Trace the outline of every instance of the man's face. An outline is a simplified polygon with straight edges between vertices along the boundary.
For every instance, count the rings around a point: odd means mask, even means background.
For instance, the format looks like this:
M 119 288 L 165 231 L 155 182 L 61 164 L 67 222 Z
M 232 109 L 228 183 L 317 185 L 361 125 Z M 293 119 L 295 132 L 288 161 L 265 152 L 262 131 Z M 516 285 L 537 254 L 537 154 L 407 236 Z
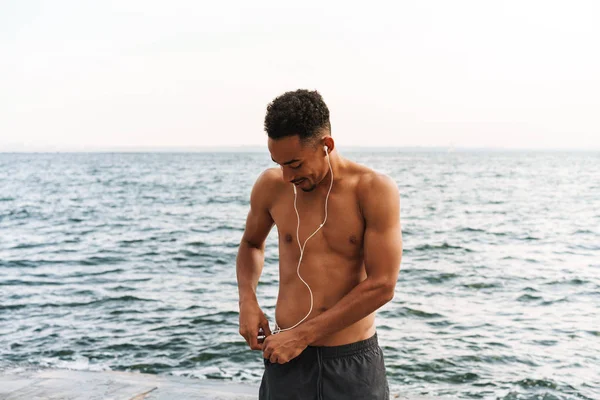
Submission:
M 292 183 L 305 192 L 309 192 L 315 189 L 318 184 L 323 180 L 327 173 L 327 165 L 323 157 L 324 153 L 317 151 L 321 146 L 308 144 L 303 146 L 298 135 L 295 135 L 275 140 L 270 138 L 268 140 L 268 148 L 271 154 L 271 158 L 275 163 L 279 164 L 282 169 L 284 181 Z

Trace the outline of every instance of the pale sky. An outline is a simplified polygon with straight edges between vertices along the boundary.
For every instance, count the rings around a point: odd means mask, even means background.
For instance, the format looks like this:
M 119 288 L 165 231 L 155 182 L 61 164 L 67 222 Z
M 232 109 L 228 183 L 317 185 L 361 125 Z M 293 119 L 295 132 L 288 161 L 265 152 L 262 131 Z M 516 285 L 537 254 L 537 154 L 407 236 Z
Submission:
M 299 88 L 318 89 L 331 111 L 332 134 L 340 146 L 439 146 L 474 147 L 600 149 L 600 1 L 396 1 L 384 2 L 300 1 L 292 3 L 281 1 L 37 1 L 15 0 L 0 2 L 0 150 L 10 148 L 91 149 L 114 146 L 210 146 L 267 145 L 263 125 L 266 105 L 278 94 Z

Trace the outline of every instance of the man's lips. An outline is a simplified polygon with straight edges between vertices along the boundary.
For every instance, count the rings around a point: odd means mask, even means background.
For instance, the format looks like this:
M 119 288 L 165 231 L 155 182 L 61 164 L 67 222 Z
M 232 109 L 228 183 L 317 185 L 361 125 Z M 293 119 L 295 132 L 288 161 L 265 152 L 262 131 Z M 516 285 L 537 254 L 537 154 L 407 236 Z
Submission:
M 292 181 L 293 184 L 298 185 L 305 181 L 305 179 L 301 179 L 297 181 Z

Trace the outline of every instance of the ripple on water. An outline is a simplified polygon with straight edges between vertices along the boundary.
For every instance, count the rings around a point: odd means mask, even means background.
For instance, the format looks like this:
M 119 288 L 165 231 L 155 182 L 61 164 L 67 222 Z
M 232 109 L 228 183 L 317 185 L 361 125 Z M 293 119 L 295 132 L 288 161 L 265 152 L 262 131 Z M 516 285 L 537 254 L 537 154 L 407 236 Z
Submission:
M 540 296 L 539 296 L 528 294 L 524 294 L 520 296 L 516 299 L 516 300 L 520 302 L 531 302 L 538 301 L 544 299 Z
M 122 263 L 128 260 L 122 257 L 100 256 L 92 256 L 80 261 L 81 265 L 100 265 L 115 264 Z
M 94 272 L 81 271 L 74 273 L 70 275 L 65 275 L 64 278 L 72 278 L 83 277 L 94 276 L 98 276 L 116 273 L 122 273 L 126 272 L 125 270 L 121 268 L 116 268 L 118 269 L 113 269 L 109 270 Z
M 465 288 L 472 289 L 489 289 L 501 287 L 500 283 L 496 283 L 478 282 L 473 282 L 475 283 L 470 283 L 462 284 L 461 286 Z
M 471 249 L 463 246 L 451 245 L 446 242 L 444 242 L 440 245 L 425 244 L 423 245 L 418 246 L 413 250 L 420 251 L 425 251 L 423 252 L 431 251 L 433 252 L 443 250 L 461 250 L 469 253 L 474 251 Z
M 56 281 L 49 281 L 29 280 L 11 279 L 13 280 L 0 281 L 0 286 L 60 286 L 64 285 L 64 282 Z
M 428 312 L 421 310 L 413 308 L 407 307 L 401 307 L 396 309 L 383 312 L 380 313 L 386 316 L 386 314 L 391 316 L 398 317 L 402 316 L 403 317 L 414 317 L 426 319 L 439 318 L 443 318 L 443 315 L 433 312 Z
M 429 276 L 424 278 L 427 282 L 435 284 L 437 284 L 445 282 L 459 277 L 459 275 L 455 273 L 440 273 L 433 276 Z
M 223 325 L 221 324 L 237 325 L 238 323 L 237 319 L 239 315 L 239 312 L 230 311 L 222 312 L 209 314 L 193 318 L 189 323 L 196 325 Z

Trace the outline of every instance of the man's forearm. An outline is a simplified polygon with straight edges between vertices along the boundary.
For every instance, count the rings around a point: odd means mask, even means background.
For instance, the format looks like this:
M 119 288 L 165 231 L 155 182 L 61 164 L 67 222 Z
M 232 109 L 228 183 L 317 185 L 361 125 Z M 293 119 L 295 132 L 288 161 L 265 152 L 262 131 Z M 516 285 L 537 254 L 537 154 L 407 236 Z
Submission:
M 310 344 L 320 339 L 347 327 L 364 318 L 375 311 L 393 298 L 394 290 L 387 285 L 379 284 L 368 279 L 366 279 L 358 285 L 341 299 L 335 306 L 316 317 L 305 322 L 298 327 L 298 333 Z
M 241 242 L 236 261 L 236 271 L 239 295 L 239 302 L 240 304 L 246 301 L 257 301 L 256 296 L 256 291 L 259 279 L 262 272 L 264 261 L 264 249 L 255 247 L 244 241 Z

